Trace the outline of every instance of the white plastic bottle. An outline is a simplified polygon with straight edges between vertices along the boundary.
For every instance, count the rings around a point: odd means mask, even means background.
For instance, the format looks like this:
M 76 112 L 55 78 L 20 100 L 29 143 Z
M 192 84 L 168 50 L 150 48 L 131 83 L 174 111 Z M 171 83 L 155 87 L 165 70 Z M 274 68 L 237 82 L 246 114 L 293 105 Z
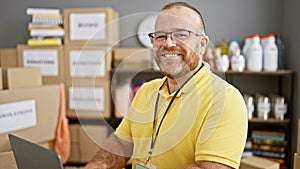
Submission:
M 247 66 L 248 70 L 253 71 L 261 71 L 263 67 L 263 51 L 260 42 L 260 36 L 258 34 L 254 34 L 253 36 L 252 34 L 252 38 L 248 48 L 246 52 L 247 54 Z
M 262 36 L 263 46 L 263 69 L 267 71 L 276 71 L 278 68 L 278 50 L 277 46 L 275 42 L 275 36 L 274 34 L 270 34 L 263 37 Z
M 240 47 L 238 41 L 236 39 L 232 39 L 229 43 L 229 50 L 228 48 L 229 52 L 228 50 L 229 59 L 230 58 L 234 55 L 237 50 L 240 50 Z
M 216 65 L 215 65 L 218 71 L 225 72 L 228 70 L 229 66 L 229 60 L 228 56 L 224 54 L 225 55 L 221 55 L 221 49 L 219 48 L 217 48 L 214 50 L 215 54 L 215 59 L 216 59 L 215 61 Z
M 234 54 L 231 58 L 231 69 L 235 71 L 240 71 L 240 72 L 244 70 L 245 66 L 245 60 L 244 56 L 240 54 L 240 49 L 236 49 Z
M 253 36 L 247 36 L 244 41 L 244 44 L 242 48 L 242 53 L 246 60 L 247 60 L 247 50 L 249 47 L 252 37 Z

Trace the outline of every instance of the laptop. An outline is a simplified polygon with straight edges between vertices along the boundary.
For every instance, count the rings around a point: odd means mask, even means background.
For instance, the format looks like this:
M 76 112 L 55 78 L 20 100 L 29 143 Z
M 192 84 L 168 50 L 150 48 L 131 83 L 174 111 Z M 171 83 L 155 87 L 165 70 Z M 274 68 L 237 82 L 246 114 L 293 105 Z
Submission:
M 42 169 L 40 168 L 47 169 L 64 169 L 60 156 L 55 152 L 47 149 L 43 147 L 16 136 L 11 134 L 9 134 L 9 139 L 17 165 L 18 169 Z

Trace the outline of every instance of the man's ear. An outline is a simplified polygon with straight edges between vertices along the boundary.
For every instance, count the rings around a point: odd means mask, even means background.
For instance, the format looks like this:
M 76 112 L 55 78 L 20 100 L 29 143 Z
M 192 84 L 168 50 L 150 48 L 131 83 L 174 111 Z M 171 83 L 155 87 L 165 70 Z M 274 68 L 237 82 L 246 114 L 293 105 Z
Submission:
M 208 36 L 204 35 L 203 34 L 203 38 L 202 36 L 200 43 L 201 47 L 201 51 L 200 49 L 202 56 L 204 54 L 207 46 L 208 46 L 209 40 Z

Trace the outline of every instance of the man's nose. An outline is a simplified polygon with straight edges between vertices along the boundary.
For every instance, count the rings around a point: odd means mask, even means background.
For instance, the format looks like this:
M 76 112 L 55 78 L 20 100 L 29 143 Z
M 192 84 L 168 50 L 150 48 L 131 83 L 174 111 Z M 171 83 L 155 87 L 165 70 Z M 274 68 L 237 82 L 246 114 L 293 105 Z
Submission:
M 163 44 L 167 47 L 171 47 L 176 46 L 176 44 L 171 35 L 170 34 L 166 36 L 165 44 Z

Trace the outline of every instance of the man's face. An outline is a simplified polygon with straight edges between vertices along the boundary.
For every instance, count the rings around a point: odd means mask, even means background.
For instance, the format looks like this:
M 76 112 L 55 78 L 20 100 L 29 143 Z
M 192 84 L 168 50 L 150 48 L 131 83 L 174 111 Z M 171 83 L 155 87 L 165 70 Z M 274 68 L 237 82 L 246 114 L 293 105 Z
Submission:
M 201 58 L 207 44 L 208 40 L 205 36 L 196 36 L 195 34 L 191 34 L 187 39 L 183 40 L 179 40 L 175 38 L 171 39 L 171 35 L 167 34 L 167 39 L 162 42 L 157 43 L 155 40 L 153 44 L 154 58 L 162 73 L 171 78 L 178 78 L 188 73 L 193 70 L 198 66 L 202 59 Z M 181 30 L 187 30 L 192 31 L 199 34 L 204 34 L 201 28 L 201 22 L 199 17 L 196 12 L 186 7 L 176 7 L 164 11 L 159 15 L 156 22 L 155 31 L 158 32 L 171 32 Z

